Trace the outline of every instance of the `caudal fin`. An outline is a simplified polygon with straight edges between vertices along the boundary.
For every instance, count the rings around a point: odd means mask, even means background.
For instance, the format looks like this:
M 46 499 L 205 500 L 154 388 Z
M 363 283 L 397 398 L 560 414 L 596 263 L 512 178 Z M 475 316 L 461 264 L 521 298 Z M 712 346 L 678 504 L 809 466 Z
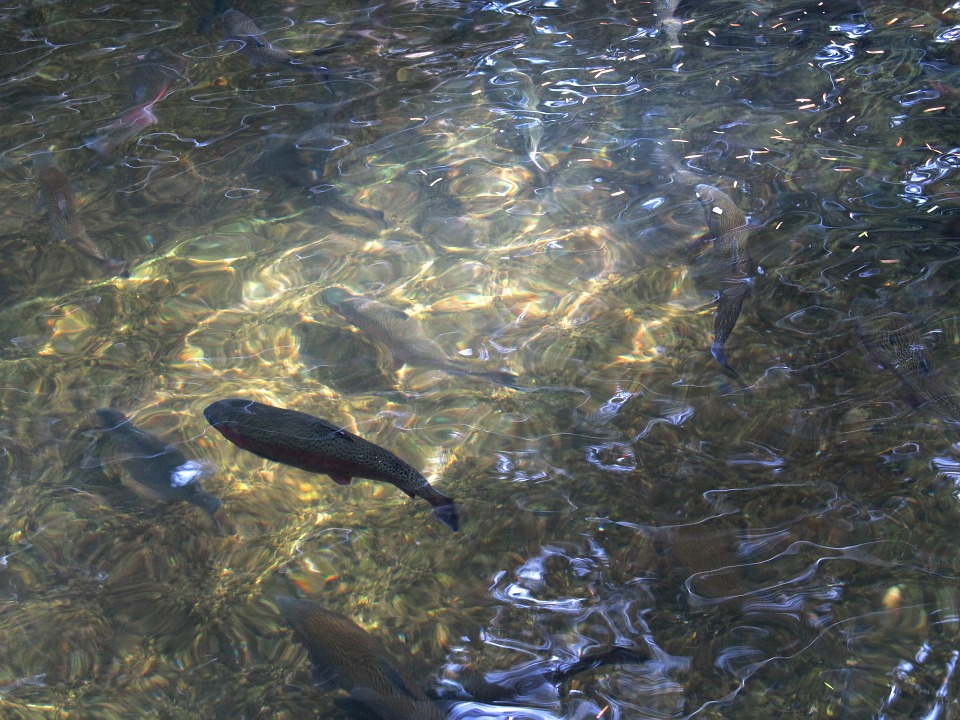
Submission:
M 449 498 L 443 498 L 439 503 L 434 505 L 434 514 L 437 519 L 456 533 L 459 528 L 459 516 L 457 506 L 453 499 Z

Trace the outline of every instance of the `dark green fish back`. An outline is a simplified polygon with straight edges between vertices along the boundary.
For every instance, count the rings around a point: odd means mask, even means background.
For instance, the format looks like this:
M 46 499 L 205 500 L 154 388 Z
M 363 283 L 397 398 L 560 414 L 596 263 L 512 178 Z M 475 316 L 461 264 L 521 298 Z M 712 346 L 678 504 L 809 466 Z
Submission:
M 363 705 L 383 720 L 441 720 L 446 716 L 406 674 L 403 668 L 379 641 L 347 617 L 330 611 L 316 602 L 278 596 L 277 601 L 284 619 L 307 650 L 313 667 L 315 679 L 321 684 L 340 687 L 351 694 L 351 698 Z
M 435 490 L 418 471 L 389 451 L 324 420 L 305 413 L 271 406 L 245 399 L 233 398 L 212 403 L 203 412 L 209 423 L 236 445 L 262 457 L 313 472 L 329 474 L 336 482 L 344 483 L 355 477 L 391 483 L 411 497 L 422 497 L 433 506 L 435 517 L 455 531 L 459 528 L 459 522 L 454 501 Z

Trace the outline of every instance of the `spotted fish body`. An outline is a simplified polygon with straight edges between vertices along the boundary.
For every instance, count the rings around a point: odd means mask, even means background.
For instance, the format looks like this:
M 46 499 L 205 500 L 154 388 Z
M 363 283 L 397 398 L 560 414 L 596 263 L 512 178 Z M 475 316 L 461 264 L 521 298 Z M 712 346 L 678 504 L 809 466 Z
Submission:
M 752 280 L 750 275 L 752 263 L 747 250 L 747 241 L 751 231 L 744 213 L 726 193 L 711 185 L 701 184 L 696 186 L 696 195 L 704 206 L 709 230 L 708 237 L 713 240 L 714 251 L 724 268 L 725 276 L 721 283 L 715 320 L 714 337 L 710 352 L 726 373 L 738 377 L 727 361 L 725 345 L 736 324 L 744 301 L 751 288 Z
M 45 151 L 32 154 L 32 163 L 34 176 L 39 186 L 41 199 L 46 208 L 51 228 L 58 239 L 72 244 L 85 255 L 101 263 L 107 271 L 112 274 L 124 276 L 128 275 L 128 263 L 105 256 L 96 244 L 89 236 L 77 212 L 76 200 L 67 175 L 56 163 L 51 153 Z
M 204 473 L 203 466 L 195 461 L 188 460 L 178 449 L 165 443 L 155 436 L 135 427 L 124 414 L 111 408 L 100 408 L 96 413 L 103 427 L 107 429 L 112 448 L 124 457 L 120 464 L 127 473 L 135 489 L 143 495 L 160 502 L 187 502 L 206 510 L 220 531 L 220 525 L 215 514 L 222 503 L 218 498 L 203 491 L 197 481 Z
M 317 602 L 278 596 L 277 601 L 284 619 L 308 652 L 316 685 L 322 688 L 338 687 L 350 693 L 350 700 L 339 704 L 348 708 L 359 705 L 368 717 L 370 713 L 382 720 L 442 720 L 447 716 L 407 675 L 403 668 L 378 640 L 347 617 L 326 609 Z
M 328 306 L 370 337 L 388 347 L 397 363 L 436 368 L 452 374 L 472 376 L 498 384 L 514 387 L 517 379 L 513 374 L 505 372 L 486 372 L 478 371 L 465 362 L 449 358 L 436 341 L 423 335 L 418 322 L 396 308 L 381 302 L 353 294 L 341 287 L 330 287 L 321 292 L 321 297 Z
M 267 40 L 262 31 L 250 18 L 235 10 L 229 9 L 222 15 L 222 25 L 224 38 L 241 41 L 244 45 L 240 51 L 254 67 L 282 67 L 317 74 L 326 80 L 327 74 L 326 67 L 305 65 L 286 52 L 272 46 Z
M 355 477 L 391 483 L 410 497 L 422 497 L 433 506 L 435 517 L 454 531 L 458 530 L 459 520 L 455 501 L 434 489 L 419 472 L 392 453 L 325 420 L 301 412 L 279 408 L 244 399 L 235 398 L 213 402 L 203 410 L 207 421 L 225 437 L 239 447 L 261 457 L 312 472 L 327 474 L 338 484 L 347 485 Z
M 923 340 L 911 326 L 905 316 L 899 313 L 885 311 L 876 302 L 863 298 L 857 298 L 851 304 L 850 313 L 857 321 L 857 330 L 860 340 L 868 355 L 893 372 L 916 403 L 933 409 L 942 419 L 955 425 L 960 425 L 960 406 L 956 390 L 946 387 L 940 375 L 936 373 Z

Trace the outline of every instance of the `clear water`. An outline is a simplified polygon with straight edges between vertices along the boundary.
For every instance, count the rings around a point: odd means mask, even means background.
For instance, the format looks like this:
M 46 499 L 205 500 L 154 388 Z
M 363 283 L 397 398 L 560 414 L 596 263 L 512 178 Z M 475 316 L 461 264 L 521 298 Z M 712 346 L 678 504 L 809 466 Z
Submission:
M 373 2 L 243 5 L 273 45 L 329 74 L 250 65 L 240 41 L 223 38 L 211 4 L 34 3 L 4 7 L 0 99 L 3 121 L 0 295 L 0 715 L 4 718 L 345 718 L 331 694 L 312 688 L 306 654 L 280 620 L 275 595 L 305 596 L 354 619 L 402 657 L 425 688 L 444 692 L 470 672 L 515 679 L 613 643 L 649 654 L 650 661 L 606 666 L 491 706 L 461 697 L 450 718 L 949 717 L 957 714 L 959 437 L 951 406 L 960 390 L 957 361 L 959 9 L 932 2 L 609 2 Z M 455 536 L 391 485 L 357 480 L 349 487 L 242 452 L 206 425 L 201 409 L 222 397 L 245 397 L 322 416 L 399 454 L 460 503 L 464 526 Z M 101 452 L 95 410 L 110 405 L 205 467 L 204 489 L 222 499 L 222 536 L 200 507 L 157 503 L 134 491 L 122 457 Z M 318 298 L 334 284 L 406 311 L 451 357 L 519 376 L 519 390 L 392 359 L 389 349 L 353 327 Z M 752 288 L 725 349 L 740 379 L 725 375 L 709 354 L 722 275 L 695 186 L 720 186 L 747 215 Z M 131 261 L 130 278 L 110 277 L 99 263 L 56 237 L 37 199 L 30 154 L 49 149 L 70 180 L 84 228 L 104 255 Z M 907 356 L 928 354 L 919 394 L 892 354 L 869 352 L 849 307 L 860 297 L 902 326 Z M 158 47 L 187 60 L 152 107 L 157 123 L 99 132 L 143 99 L 131 81 Z

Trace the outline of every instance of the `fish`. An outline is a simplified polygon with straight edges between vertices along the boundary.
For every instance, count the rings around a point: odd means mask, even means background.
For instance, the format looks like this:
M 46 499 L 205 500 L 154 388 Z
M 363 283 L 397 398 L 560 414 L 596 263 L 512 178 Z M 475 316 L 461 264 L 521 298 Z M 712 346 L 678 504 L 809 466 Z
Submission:
M 77 212 L 76 199 L 67 175 L 56 163 L 51 153 L 46 151 L 31 154 L 34 177 L 40 188 L 40 199 L 46 208 L 49 222 L 54 234 L 59 240 L 73 244 L 79 251 L 100 263 L 108 273 L 124 277 L 129 277 L 129 262 L 105 256 L 89 236 Z
M 868 355 L 897 377 L 915 406 L 930 408 L 944 420 L 954 425 L 960 425 L 960 404 L 956 390 L 948 387 L 934 367 L 928 349 L 905 315 L 895 312 L 887 311 L 877 302 L 864 298 L 856 298 L 850 303 L 849 314 L 857 321 L 857 332 L 861 343 Z
M 315 601 L 279 596 L 276 599 L 284 620 L 308 653 L 315 685 L 323 689 L 341 688 L 349 693 L 349 699 L 336 702 L 342 708 L 384 720 L 443 720 L 447 714 L 413 682 L 403 668 L 409 663 L 400 663 L 376 638 L 347 617 L 327 609 Z
M 85 146 L 101 154 L 110 152 L 123 143 L 139 135 L 145 128 L 158 123 L 158 119 L 153 110 L 155 104 L 168 94 L 174 83 L 181 79 L 188 66 L 186 58 L 162 47 L 151 49 L 144 54 L 141 61 L 134 65 L 130 77 L 130 95 L 134 105 L 98 129 L 84 142 Z
M 273 47 L 267 40 L 263 32 L 250 18 L 236 10 L 230 9 L 223 13 L 221 20 L 224 39 L 241 41 L 242 45 L 240 52 L 246 57 L 253 67 L 280 67 L 315 74 L 325 81 L 327 77 L 327 67 L 305 64 L 283 50 Z
M 752 286 L 752 263 L 747 248 L 747 241 L 752 231 L 744 213 L 727 194 L 716 187 L 706 184 L 698 184 L 695 189 L 696 195 L 705 208 L 708 230 L 706 238 L 712 240 L 714 252 L 724 268 L 725 276 L 721 282 L 714 328 L 714 340 L 711 347 L 711 354 L 727 375 L 738 378 L 739 374 L 729 365 L 726 355 L 725 345 L 735 326 L 741 311 L 743 303 Z
M 216 514 L 221 505 L 220 499 L 203 491 L 197 481 L 207 473 L 203 464 L 189 459 L 175 447 L 165 443 L 155 436 L 136 427 L 126 415 L 116 409 L 104 407 L 97 410 L 96 415 L 105 429 L 114 450 L 123 458 L 120 464 L 127 474 L 133 488 L 141 494 L 159 502 L 186 502 L 205 510 L 216 526 L 217 532 L 222 534 L 222 528 Z
M 208 422 L 227 439 L 239 447 L 261 457 L 312 472 L 326 474 L 338 485 L 349 485 L 353 477 L 391 483 L 412 498 L 419 497 L 431 503 L 435 518 L 455 532 L 459 529 L 459 517 L 455 501 L 439 492 L 414 468 L 389 451 L 323 419 L 301 412 L 276 407 L 245 399 L 231 398 L 210 403 L 203 411 Z
M 342 287 L 332 286 L 321 291 L 320 296 L 325 304 L 367 335 L 388 348 L 397 363 L 439 369 L 451 374 L 480 378 L 490 382 L 516 388 L 517 377 L 512 373 L 500 371 L 489 372 L 476 370 L 470 363 L 448 357 L 436 340 L 423 335 L 418 322 L 399 309 L 381 302 L 357 295 Z
M 532 77 L 521 70 L 507 60 L 486 61 L 494 65 L 497 74 L 489 79 L 487 95 L 495 104 L 500 97 L 504 97 L 504 102 L 524 114 L 513 115 L 517 121 L 516 127 L 523 139 L 527 155 L 535 167 L 542 173 L 548 172 L 538 159 L 539 148 L 544 132 L 544 120 L 539 110 L 540 98 L 537 86 Z

